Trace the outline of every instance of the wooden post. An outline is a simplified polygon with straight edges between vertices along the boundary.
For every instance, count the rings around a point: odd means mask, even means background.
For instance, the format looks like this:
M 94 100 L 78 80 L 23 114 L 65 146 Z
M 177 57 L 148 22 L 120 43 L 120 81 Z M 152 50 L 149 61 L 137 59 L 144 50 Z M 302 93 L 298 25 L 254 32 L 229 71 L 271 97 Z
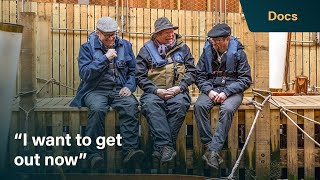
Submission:
M 20 93 L 25 94 L 20 96 L 20 133 L 27 133 L 28 137 L 35 136 L 35 127 L 34 129 L 35 121 L 34 108 L 36 101 L 36 74 L 35 51 L 35 26 L 36 14 L 33 12 L 21 12 L 20 15 L 21 20 L 20 24 L 24 26 L 21 49 L 20 60 Z M 33 148 L 33 149 L 29 149 L 32 153 L 34 151 L 34 146 L 30 145 L 29 148 Z M 31 138 L 28 138 L 28 143 L 29 141 Z
M 270 178 L 270 107 L 269 103 L 266 103 L 257 122 L 256 127 L 256 174 L 258 179 L 269 180 Z M 269 33 L 255 33 L 255 50 L 256 55 L 254 61 L 256 66 L 255 68 L 256 70 L 254 75 L 255 77 L 254 87 L 258 89 L 269 90 L 269 69 L 264 67 L 269 64 L 269 49 L 268 45 L 269 39 Z M 263 99 L 257 96 L 257 101 L 261 103 Z
M 211 12 L 209 11 L 211 11 L 211 7 L 212 5 L 211 0 L 207 0 L 207 11 Z

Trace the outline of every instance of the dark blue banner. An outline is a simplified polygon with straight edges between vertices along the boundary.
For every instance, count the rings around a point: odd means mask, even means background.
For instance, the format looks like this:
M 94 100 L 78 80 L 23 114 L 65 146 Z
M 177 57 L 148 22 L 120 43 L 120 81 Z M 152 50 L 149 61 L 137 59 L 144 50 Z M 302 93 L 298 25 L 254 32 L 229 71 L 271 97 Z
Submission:
M 250 31 L 255 32 L 316 32 L 320 31 L 320 16 L 319 12 L 320 6 L 320 0 L 240 0 L 247 23 Z

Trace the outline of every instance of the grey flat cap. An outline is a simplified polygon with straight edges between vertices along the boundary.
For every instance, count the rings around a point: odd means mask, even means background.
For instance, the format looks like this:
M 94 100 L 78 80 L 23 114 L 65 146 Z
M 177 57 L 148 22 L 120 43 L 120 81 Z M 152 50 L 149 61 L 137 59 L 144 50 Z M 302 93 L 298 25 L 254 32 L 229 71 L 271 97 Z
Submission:
M 97 21 L 96 28 L 97 29 L 103 32 L 114 32 L 118 30 L 118 25 L 114 18 L 103 16 L 105 17 L 102 17 Z
M 161 17 L 157 19 L 154 24 L 155 30 L 153 33 L 154 34 L 166 29 L 174 29 L 174 30 L 178 29 L 178 27 L 173 25 L 169 20 L 167 17 Z
M 213 27 L 208 33 L 208 36 L 212 38 L 223 37 L 230 36 L 231 34 L 231 28 L 226 24 L 218 24 L 214 26 Z

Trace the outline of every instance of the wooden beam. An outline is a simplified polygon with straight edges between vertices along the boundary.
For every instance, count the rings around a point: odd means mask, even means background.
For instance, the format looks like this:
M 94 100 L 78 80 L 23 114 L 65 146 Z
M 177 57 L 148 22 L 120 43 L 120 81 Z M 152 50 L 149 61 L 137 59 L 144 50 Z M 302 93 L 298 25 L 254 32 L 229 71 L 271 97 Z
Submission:
M 269 103 L 266 103 L 261 113 L 256 125 L 256 174 L 258 179 L 265 180 L 263 179 L 270 180 L 270 107 Z M 268 48 L 269 40 L 269 33 L 255 33 L 255 49 L 256 55 L 254 60 L 256 67 L 255 66 L 256 71 L 254 75 L 255 77 L 254 87 L 258 89 L 268 90 L 269 86 L 269 69 L 264 67 L 269 64 L 269 46 Z M 261 103 L 264 99 L 257 97 L 257 101 Z
M 20 109 L 20 132 L 24 132 L 28 134 L 28 137 L 35 136 L 35 126 L 34 109 L 36 102 L 36 93 L 34 92 L 36 89 L 36 73 L 35 50 L 35 26 L 36 14 L 33 12 L 21 12 L 20 15 L 21 20 L 20 24 L 24 26 L 24 29 L 22 39 L 20 59 L 20 93 L 28 93 L 20 97 L 20 105 L 19 103 Z M 31 152 L 34 152 L 34 146 L 29 146 Z M 32 139 L 28 138 L 28 143 Z

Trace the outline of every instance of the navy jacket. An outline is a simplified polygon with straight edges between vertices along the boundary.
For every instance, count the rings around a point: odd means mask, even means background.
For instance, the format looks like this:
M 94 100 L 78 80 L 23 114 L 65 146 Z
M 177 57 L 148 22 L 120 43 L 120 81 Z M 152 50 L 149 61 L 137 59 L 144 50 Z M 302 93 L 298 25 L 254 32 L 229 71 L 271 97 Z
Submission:
M 216 63 L 213 62 L 217 60 L 217 53 L 213 48 L 211 42 L 207 41 L 204 47 L 203 52 L 197 64 L 197 77 L 196 84 L 202 93 L 208 94 L 212 90 L 219 92 L 217 93 L 224 92 L 228 97 L 234 94 L 242 93 L 249 88 L 252 82 L 250 66 L 248 63 L 246 55 L 243 50 L 244 48 L 242 44 L 235 38 L 231 36 L 227 52 L 222 58 L 220 66 L 225 66 L 223 67 L 216 66 Z M 218 71 L 222 69 L 225 73 L 221 77 L 217 77 L 214 73 L 214 71 Z
M 78 60 L 79 73 L 81 80 L 80 84 L 78 88 L 77 94 L 73 101 L 71 102 L 70 106 L 77 107 L 81 107 L 85 106 L 83 101 L 83 97 L 89 92 L 95 89 L 96 87 L 103 78 L 104 74 L 107 69 L 110 62 L 105 55 L 105 53 L 101 45 L 95 32 L 94 32 L 89 35 L 89 40 L 80 47 L 79 55 Z M 133 52 L 131 43 L 127 40 L 121 39 L 117 36 L 115 43 L 115 48 L 117 52 L 117 57 L 113 61 L 116 66 L 118 70 L 118 76 L 120 80 L 123 87 L 128 87 L 133 93 L 136 89 L 135 72 L 136 59 Z

